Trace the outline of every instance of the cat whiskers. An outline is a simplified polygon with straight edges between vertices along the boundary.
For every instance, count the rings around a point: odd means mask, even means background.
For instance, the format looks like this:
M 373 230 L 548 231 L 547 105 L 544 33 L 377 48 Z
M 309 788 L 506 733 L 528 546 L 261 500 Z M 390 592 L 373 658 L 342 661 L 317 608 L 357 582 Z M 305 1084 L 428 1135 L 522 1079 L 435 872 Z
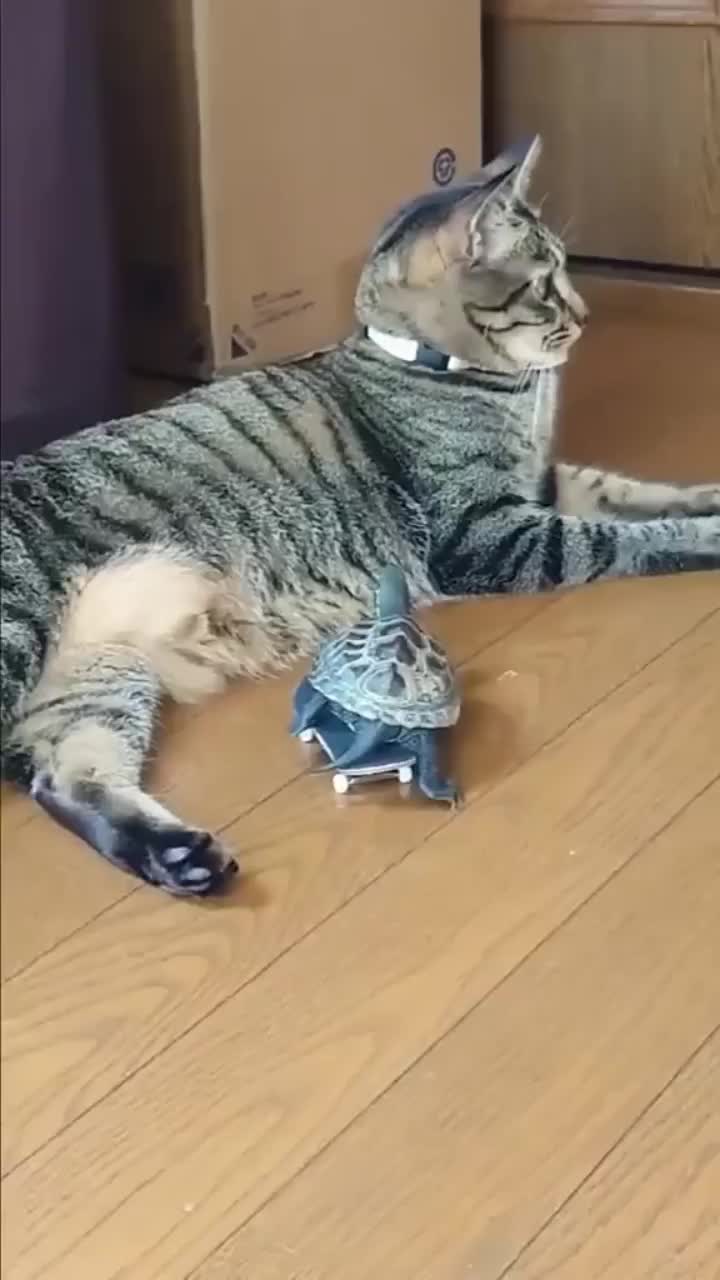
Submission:
M 575 219 L 575 215 L 570 215 L 558 234 L 560 239 L 566 248 L 570 248 L 570 236 L 572 232 L 573 238 L 576 232 Z
M 535 401 L 533 406 L 531 430 L 531 442 L 533 450 L 537 448 L 538 427 L 540 416 L 540 410 L 542 398 L 542 382 L 543 372 L 541 369 L 538 374 L 537 384 L 535 392 Z M 528 384 L 535 370 L 534 366 L 530 365 L 523 372 L 524 383 L 523 384 L 523 391 Z
M 510 419 L 515 413 L 514 395 L 521 396 L 529 383 L 533 370 L 533 366 L 529 365 L 520 370 L 516 377 L 513 381 L 512 394 L 508 396 L 508 401 L 502 421 L 501 429 L 504 435 L 505 430 L 508 425 Z

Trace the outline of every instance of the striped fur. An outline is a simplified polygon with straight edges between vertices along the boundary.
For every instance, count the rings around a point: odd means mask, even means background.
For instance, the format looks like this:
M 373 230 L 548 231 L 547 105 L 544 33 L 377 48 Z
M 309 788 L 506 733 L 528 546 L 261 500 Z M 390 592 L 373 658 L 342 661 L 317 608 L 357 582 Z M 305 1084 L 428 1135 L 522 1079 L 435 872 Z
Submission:
M 390 560 L 404 567 L 416 599 L 495 592 L 529 591 L 612 576 L 720 566 L 720 485 L 691 490 L 651 485 L 551 462 L 557 370 L 584 324 L 585 310 L 566 276 L 562 248 L 524 202 L 534 150 L 526 163 L 498 180 L 495 168 L 426 211 L 421 200 L 393 219 L 370 257 L 358 290 L 359 319 L 389 333 L 419 338 L 471 363 L 464 373 L 437 373 L 393 359 L 360 334 L 332 350 L 293 364 L 247 373 L 192 392 L 159 410 L 82 432 L 3 468 L 2 687 L 3 771 L 31 788 L 38 802 L 111 861 L 176 893 L 207 893 L 223 886 L 232 863 L 208 834 L 188 829 L 140 788 L 159 699 L 195 700 L 220 688 L 230 678 L 278 669 L 315 647 L 322 635 L 368 610 L 377 573 Z

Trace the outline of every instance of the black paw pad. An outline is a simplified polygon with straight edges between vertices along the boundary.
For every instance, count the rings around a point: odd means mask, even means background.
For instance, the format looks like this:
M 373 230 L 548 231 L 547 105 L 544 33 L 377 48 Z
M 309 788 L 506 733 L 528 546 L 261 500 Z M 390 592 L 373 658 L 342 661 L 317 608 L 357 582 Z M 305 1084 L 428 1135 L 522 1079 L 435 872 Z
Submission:
M 177 895 L 205 896 L 222 892 L 238 869 L 236 861 L 226 856 L 220 846 L 209 833 L 195 829 L 178 827 L 160 828 L 136 820 L 125 823 L 117 832 L 117 854 L 126 858 L 141 877 Z
M 140 813 L 119 816 L 111 794 L 105 787 L 85 783 L 70 796 L 55 790 L 51 778 L 44 773 L 33 780 L 32 793 L 38 804 L 59 823 L 78 836 L 115 865 L 149 883 L 159 886 L 176 895 L 206 896 L 223 892 L 239 868 L 208 832 L 172 824 L 162 825 Z

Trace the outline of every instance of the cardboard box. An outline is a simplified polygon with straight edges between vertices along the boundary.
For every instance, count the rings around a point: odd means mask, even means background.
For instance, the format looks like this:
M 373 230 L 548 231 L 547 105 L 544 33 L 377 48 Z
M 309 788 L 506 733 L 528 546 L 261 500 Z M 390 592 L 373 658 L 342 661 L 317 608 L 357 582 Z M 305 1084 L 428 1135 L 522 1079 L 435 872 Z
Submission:
M 480 0 L 172 0 L 109 0 L 101 8 L 113 175 L 128 308 L 129 356 L 134 367 L 150 372 L 207 377 L 219 370 L 240 369 L 331 344 L 353 329 L 352 301 L 360 265 L 379 225 L 398 203 L 435 183 L 444 184 L 480 165 Z

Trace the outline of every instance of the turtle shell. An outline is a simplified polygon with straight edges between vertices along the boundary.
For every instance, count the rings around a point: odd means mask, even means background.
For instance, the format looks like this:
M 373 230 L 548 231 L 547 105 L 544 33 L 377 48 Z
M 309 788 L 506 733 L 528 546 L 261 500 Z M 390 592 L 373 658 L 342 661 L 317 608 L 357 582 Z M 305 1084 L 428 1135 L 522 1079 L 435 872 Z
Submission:
M 408 728 L 438 728 L 453 725 L 459 717 L 460 701 L 453 673 L 446 655 L 431 637 L 409 616 L 386 619 L 361 621 L 334 638 L 323 647 L 309 675 L 310 683 L 330 700 L 346 710 L 368 719 Z

